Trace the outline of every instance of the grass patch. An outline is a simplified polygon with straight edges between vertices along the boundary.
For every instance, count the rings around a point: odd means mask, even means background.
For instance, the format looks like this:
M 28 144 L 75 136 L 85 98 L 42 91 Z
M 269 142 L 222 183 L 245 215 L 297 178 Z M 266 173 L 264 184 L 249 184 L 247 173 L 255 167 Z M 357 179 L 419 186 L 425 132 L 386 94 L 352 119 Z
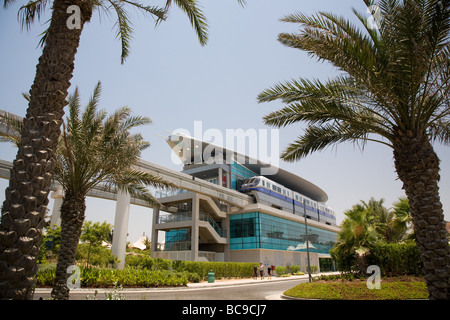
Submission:
M 420 299 L 428 299 L 428 294 L 425 282 L 423 280 L 405 281 L 391 280 L 393 281 L 381 281 L 381 289 L 368 289 L 365 281 L 322 281 L 310 283 L 303 283 L 284 292 L 284 295 L 297 298 L 308 299 L 341 300 L 397 300 Z

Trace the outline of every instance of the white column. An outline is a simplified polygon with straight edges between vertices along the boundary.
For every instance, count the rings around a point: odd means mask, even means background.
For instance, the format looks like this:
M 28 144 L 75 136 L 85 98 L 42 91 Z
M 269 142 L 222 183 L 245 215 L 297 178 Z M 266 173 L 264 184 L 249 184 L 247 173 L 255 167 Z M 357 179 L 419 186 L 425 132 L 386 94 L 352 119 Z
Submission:
M 223 174 L 222 169 L 220 166 L 218 169 L 218 185 L 221 186 L 222 186 L 223 182 L 222 181 L 222 176 Z
M 199 203 L 199 199 L 196 193 L 195 193 L 192 199 L 192 214 L 191 235 L 191 261 L 197 261 L 198 259 L 199 233 L 199 210 L 200 212 Z
M 158 224 L 159 220 L 159 215 L 160 209 L 159 205 L 155 205 L 153 208 L 152 226 L 151 245 L 151 257 L 155 258 L 154 257 L 154 253 L 156 252 L 158 243 L 158 229 L 156 229 L 156 225 Z
M 63 200 L 64 194 L 63 190 L 61 186 L 59 186 L 57 190 L 51 193 L 51 198 L 55 199 L 54 200 L 54 203 L 50 222 L 50 226 L 52 229 L 53 225 L 61 226 L 61 220 L 60 215 L 61 217 L 61 207 Z
M 112 248 L 111 247 L 112 252 L 120 261 L 115 267 L 118 269 L 124 269 L 125 259 L 126 245 L 128 229 L 129 212 L 130 204 L 130 196 L 128 192 L 124 191 L 118 191 L 117 195 L 117 199 L 115 217 Z

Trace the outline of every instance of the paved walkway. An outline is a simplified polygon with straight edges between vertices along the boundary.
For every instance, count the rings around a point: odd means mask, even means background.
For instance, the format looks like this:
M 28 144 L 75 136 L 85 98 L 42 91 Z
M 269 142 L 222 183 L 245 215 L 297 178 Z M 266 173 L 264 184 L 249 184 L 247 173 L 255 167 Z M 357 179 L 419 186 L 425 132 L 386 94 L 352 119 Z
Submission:
M 166 292 L 176 290 L 184 290 L 217 287 L 236 286 L 243 285 L 264 283 L 282 281 L 289 281 L 302 279 L 307 280 L 308 278 L 308 274 L 297 276 L 293 275 L 289 277 L 282 277 L 272 276 L 270 280 L 267 277 L 255 279 L 251 278 L 239 279 L 224 279 L 216 280 L 212 283 L 208 283 L 206 280 L 198 283 L 188 283 L 187 286 L 181 287 L 144 288 L 125 288 L 120 292 L 126 295 L 127 293 L 148 292 Z M 78 289 L 72 289 L 71 292 L 76 293 L 81 293 L 84 295 L 94 295 L 96 290 L 101 297 L 106 293 L 110 292 L 112 288 L 82 288 Z M 35 290 L 36 296 L 50 295 L 51 288 L 36 288 Z M 269 296 L 265 299 L 276 300 L 282 299 L 281 294 Z M 316 277 L 322 275 L 338 274 L 340 272 L 328 272 L 324 273 L 314 274 L 311 276 Z
M 286 281 L 300 279 L 308 279 L 308 274 L 303 275 L 297 275 L 299 276 L 292 275 L 289 277 L 284 277 L 272 276 L 271 279 L 265 276 L 262 280 L 259 276 L 258 279 L 251 278 L 237 279 L 227 279 L 215 280 L 214 283 L 209 283 L 204 281 L 199 283 L 190 283 L 186 286 L 193 288 L 209 287 L 216 286 L 222 286 L 243 285 L 247 284 L 260 283 L 278 281 Z M 315 277 L 323 275 L 336 274 L 334 273 L 320 273 L 318 274 L 314 274 L 311 276 Z

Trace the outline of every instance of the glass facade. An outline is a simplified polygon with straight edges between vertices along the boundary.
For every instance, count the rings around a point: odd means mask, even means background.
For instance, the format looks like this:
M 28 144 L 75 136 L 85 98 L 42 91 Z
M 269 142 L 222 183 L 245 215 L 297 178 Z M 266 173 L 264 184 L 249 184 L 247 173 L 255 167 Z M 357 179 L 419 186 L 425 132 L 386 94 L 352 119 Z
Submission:
M 251 212 L 230 216 L 230 250 L 249 249 L 267 249 L 291 251 L 306 252 L 306 243 L 305 228 L 304 224 L 282 218 L 259 212 Z M 337 234 L 331 231 L 322 229 L 308 225 L 309 251 L 314 252 L 328 254 L 336 241 Z
M 246 167 L 235 162 L 233 162 L 231 166 L 231 167 L 232 189 L 237 190 L 239 190 L 241 185 L 244 180 L 251 178 L 257 175 L 257 174 L 250 170 L 246 168 Z
M 166 231 L 165 238 L 165 251 L 173 251 L 186 250 L 190 250 L 191 242 L 190 230 L 188 229 L 174 229 Z

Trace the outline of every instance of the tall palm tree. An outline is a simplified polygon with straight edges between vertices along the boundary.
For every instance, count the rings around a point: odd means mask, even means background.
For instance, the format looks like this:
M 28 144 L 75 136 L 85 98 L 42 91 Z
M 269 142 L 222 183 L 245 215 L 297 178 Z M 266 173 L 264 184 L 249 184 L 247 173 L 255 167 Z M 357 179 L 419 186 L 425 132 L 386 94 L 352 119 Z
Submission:
M 311 153 L 342 142 L 365 143 L 375 141 L 392 148 L 396 171 L 409 200 L 416 239 L 424 266 L 424 271 L 430 298 L 439 299 L 450 299 L 450 249 L 446 238 L 442 206 L 439 195 L 439 160 L 433 149 L 433 142 L 450 144 L 450 101 L 449 97 L 450 53 L 449 35 L 450 27 L 449 0 L 381 0 L 377 2 L 365 0 L 367 7 L 376 11 L 376 27 L 366 15 L 353 10 L 363 26 L 359 28 L 345 18 L 323 12 L 310 16 L 298 13 L 284 17 L 282 21 L 296 23 L 304 27 L 297 33 L 291 34 L 281 33 L 278 39 L 284 45 L 302 50 L 321 61 L 327 61 L 343 73 L 335 78 L 325 81 L 301 79 L 280 83 L 258 95 L 259 102 L 279 100 L 288 105 L 263 117 L 266 124 L 281 127 L 298 122 L 307 122 L 307 127 L 302 135 L 287 147 L 282 156 L 285 161 L 297 161 Z
M 50 183 L 55 165 L 53 157 L 57 147 L 68 90 L 73 73 L 75 57 L 83 29 L 86 23 L 90 21 L 93 11 L 97 9 L 108 14 L 112 11 L 117 15 L 117 35 L 122 45 L 122 64 L 128 55 L 132 29 L 126 8 L 134 8 L 153 17 L 159 22 L 165 19 L 167 11 L 173 2 L 185 12 L 194 27 L 201 44 L 207 43 L 207 25 L 205 17 L 196 0 L 167 0 L 165 8 L 144 5 L 136 1 L 126 0 L 31 0 L 20 8 L 19 17 L 24 26 L 30 27 L 35 19 L 39 19 L 46 8 L 51 7 L 51 16 L 49 28 L 45 32 L 42 41 L 43 51 L 36 68 L 36 75 L 30 91 L 30 100 L 21 134 L 21 143 L 11 171 L 11 177 L 2 209 L 2 217 L 0 227 L 0 298 L 15 299 L 31 299 L 35 273 L 37 269 L 35 261 L 42 238 L 40 232 L 43 227 Z M 4 6 L 6 7 L 15 0 L 4 0 Z M 238 0 L 242 5 L 244 0 Z
M 146 186 L 165 188 L 172 186 L 159 177 L 136 169 L 142 150 L 146 149 L 149 145 L 140 134 L 130 134 L 133 128 L 151 123 L 149 117 L 131 116 L 131 110 L 125 107 L 119 109 L 108 117 L 106 112 L 98 109 L 101 87 L 99 82 L 84 112 L 80 113 L 80 97 L 77 89 L 69 98 L 69 115 L 63 125 L 64 130 L 59 140 L 58 148 L 55 154 L 55 161 L 54 178 L 62 187 L 64 192 L 63 202 L 61 208 L 61 239 L 56 272 L 55 284 L 51 295 L 57 299 L 67 299 L 69 292 L 66 284 L 67 280 L 67 268 L 74 264 L 76 251 L 80 237 L 86 209 L 85 198 L 88 192 L 94 188 L 109 190 L 115 189 L 126 191 L 132 196 L 146 201 L 151 204 L 159 203 L 147 189 Z M 11 134 L 3 134 L 4 139 L 17 145 L 21 144 L 17 138 L 22 124 L 11 117 L 4 114 L 0 119 L 12 128 Z
M 103 111 L 97 111 L 100 92 L 100 84 L 98 84 L 91 99 L 84 112 L 80 115 L 80 105 L 78 91 L 69 99 L 69 113 L 55 158 L 55 178 L 63 187 L 64 195 L 61 207 L 61 242 L 57 265 L 55 282 L 52 292 L 52 296 L 57 299 L 68 299 L 69 291 L 67 284 L 67 268 L 75 262 L 76 250 L 80 236 L 85 214 L 85 198 L 88 192 L 96 186 L 106 190 L 115 189 L 126 191 L 133 197 L 143 199 L 152 204 L 158 202 L 145 186 L 163 188 L 171 186 L 159 177 L 137 169 L 141 151 L 149 147 L 149 143 L 144 140 L 141 134 L 130 134 L 133 128 L 151 123 L 150 118 L 135 116 L 131 116 L 131 110 L 125 106 L 109 116 Z

